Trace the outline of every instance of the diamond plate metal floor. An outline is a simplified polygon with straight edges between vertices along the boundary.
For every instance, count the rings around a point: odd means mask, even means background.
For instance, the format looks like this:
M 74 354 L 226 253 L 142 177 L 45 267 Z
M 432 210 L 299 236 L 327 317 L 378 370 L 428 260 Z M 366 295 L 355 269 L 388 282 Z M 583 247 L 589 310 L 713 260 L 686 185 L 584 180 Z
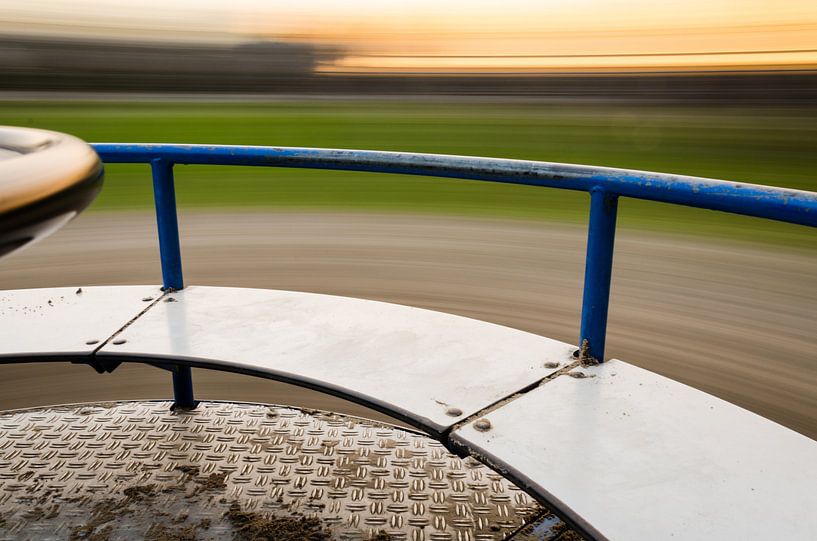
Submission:
M 480 541 L 514 538 L 528 540 L 579 539 L 566 525 L 501 476 L 473 459 L 459 459 L 437 442 L 421 434 L 353 417 L 267 405 L 214 402 L 202 402 L 194 412 L 170 412 L 170 402 L 140 401 L 38 408 L 0 413 L 0 539 L 75 540 L 139 539 L 170 540 L 214 539 Z

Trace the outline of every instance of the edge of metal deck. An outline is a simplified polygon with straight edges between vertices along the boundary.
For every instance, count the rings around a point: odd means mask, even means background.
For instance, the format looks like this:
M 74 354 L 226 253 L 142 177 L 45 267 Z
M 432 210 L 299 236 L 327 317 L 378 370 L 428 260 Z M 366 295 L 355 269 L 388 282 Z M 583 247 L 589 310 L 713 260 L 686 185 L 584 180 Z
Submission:
M 781 535 L 806 540 L 817 537 L 817 520 L 809 510 L 817 508 L 817 496 L 811 488 L 817 476 L 817 443 L 775 423 L 705 393 L 617 360 L 586 368 L 576 368 L 569 345 L 508 328 L 456 316 L 378 302 L 304 293 L 195 286 L 154 299 L 133 313 L 91 357 L 111 363 L 130 361 L 185 364 L 245 373 L 292 382 L 351 398 L 419 426 L 455 450 L 478 457 L 516 482 L 594 539 L 732 538 L 764 539 Z M 42 360 L 47 352 L 7 353 L 0 361 Z M 40 332 L 49 319 L 27 318 L 27 322 Z

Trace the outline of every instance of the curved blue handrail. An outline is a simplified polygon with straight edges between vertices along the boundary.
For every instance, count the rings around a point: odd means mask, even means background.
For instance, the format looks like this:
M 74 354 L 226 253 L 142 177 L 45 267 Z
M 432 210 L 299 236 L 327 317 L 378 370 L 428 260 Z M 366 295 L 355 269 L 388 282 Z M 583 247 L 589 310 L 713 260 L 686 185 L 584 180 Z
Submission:
M 817 193 L 767 186 L 678 175 L 601 167 L 522 160 L 379 151 L 310 148 L 216 145 L 139 144 L 96 143 L 92 145 L 105 163 L 147 163 L 160 159 L 175 164 L 237 165 L 362 171 L 469 179 L 587 191 L 598 188 L 610 194 L 723 211 L 817 227 Z
M 817 193 L 759 185 L 678 175 L 601 167 L 532 161 L 447 155 L 335 149 L 217 145 L 144 144 L 96 143 L 92 145 L 105 163 L 150 163 L 152 167 L 164 284 L 166 288 L 181 289 L 183 284 L 172 169 L 174 164 L 238 165 L 363 171 L 468 179 L 586 191 L 591 195 L 588 239 L 580 338 L 581 350 L 579 355 L 586 363 L 604 359 L 604 352 L 618 197 L 622 196 L 722 211 L 817 227 Z

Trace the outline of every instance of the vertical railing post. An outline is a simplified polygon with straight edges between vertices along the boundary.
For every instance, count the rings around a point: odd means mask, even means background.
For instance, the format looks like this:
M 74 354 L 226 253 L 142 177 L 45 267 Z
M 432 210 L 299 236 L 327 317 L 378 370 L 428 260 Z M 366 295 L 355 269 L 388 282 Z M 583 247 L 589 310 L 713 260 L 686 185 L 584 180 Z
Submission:
M 160 158 L 151 161 L 155 205 L 157 221 L 163 282 L 163 289 L 178 290 L 184 288 L 176 205 L 173 171 L 173 164 Z
M 163 289 L 168 292 L 184 288 L 177 214 L 173 170 L 173 163 L 159 157 L 151 161 L 155 205 L 158 231 L 163 284 Z M 190 367 L 177 365 L 173 367 L 172 373 L 174 396 L 174 409 L 191 409 L 196 407 L 196 402 L 193 395 L 192 374 Z
M 194 399 L 191 368 L 188 366 L 175 365 L 172 369 L 172 379 L 174 395 L 174 400 L 173 409 L 194 409 L 197 405 L 197 401 Z
M 583 364 L 593 364 L 604 361 L 604 355 L 614 247 L 618 196 L 606 192 L 599 187 L 595 187 L 589 192 L 591 196 L 584 284 L 580 339 L 580 350 L 579 355 Z

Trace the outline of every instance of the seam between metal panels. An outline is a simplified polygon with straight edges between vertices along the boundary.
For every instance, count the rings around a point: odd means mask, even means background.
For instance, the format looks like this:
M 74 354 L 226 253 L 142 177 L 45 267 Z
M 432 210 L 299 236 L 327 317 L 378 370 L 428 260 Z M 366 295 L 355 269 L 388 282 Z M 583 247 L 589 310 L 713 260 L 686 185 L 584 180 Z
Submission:
M 538 388 L 544 385 L 558 377 L 564 375 L 573 370 L 582 366 L 581 361 L 577 360 L 564 366 L 558 370 L 531 384 L 517 391 L 494 402 L 450 426 L 441 433 L 441 437 L 445 438 L 446 442 L 449 440 L 449 436 L 455 431 L 460 429 L 466 425 L 512 402 L 533 390 Z
M 462 443 L 451 439 L 452 434 L 456 431 L 486 415 L 501 408 L 532 391 L 541 387 L 561 376 L 571 377 L 572 370 L 588 366 L 580 359 L 572 362 L 532 384 L 497 401 L 451 426 L 440 435 L 440 442 L 451 452 L 460 456 L 470 456 L 517 484 L 520 488 L 553 512 L 557 516 L 569 525 L 587 540 L 596 541 L 609 541 L 606 537 L 589 524 L 584 522 L 580 517 L 573 517 L 571 509 L 564 510 L 557 498 L 552 499 L 542 496 L 521 477 L 516 475 L 501 463 Z M 515 537 L 521 530 L 512 533 L 511 538 Z
M 151 302 L 143 309 L 103 341 L 90 353 L 90 358 L 96 359 L 98 352 L 107 345 L 118 335 L 134 323 L 164 298 L 174 290 L 168 289 L 163 291 Z

